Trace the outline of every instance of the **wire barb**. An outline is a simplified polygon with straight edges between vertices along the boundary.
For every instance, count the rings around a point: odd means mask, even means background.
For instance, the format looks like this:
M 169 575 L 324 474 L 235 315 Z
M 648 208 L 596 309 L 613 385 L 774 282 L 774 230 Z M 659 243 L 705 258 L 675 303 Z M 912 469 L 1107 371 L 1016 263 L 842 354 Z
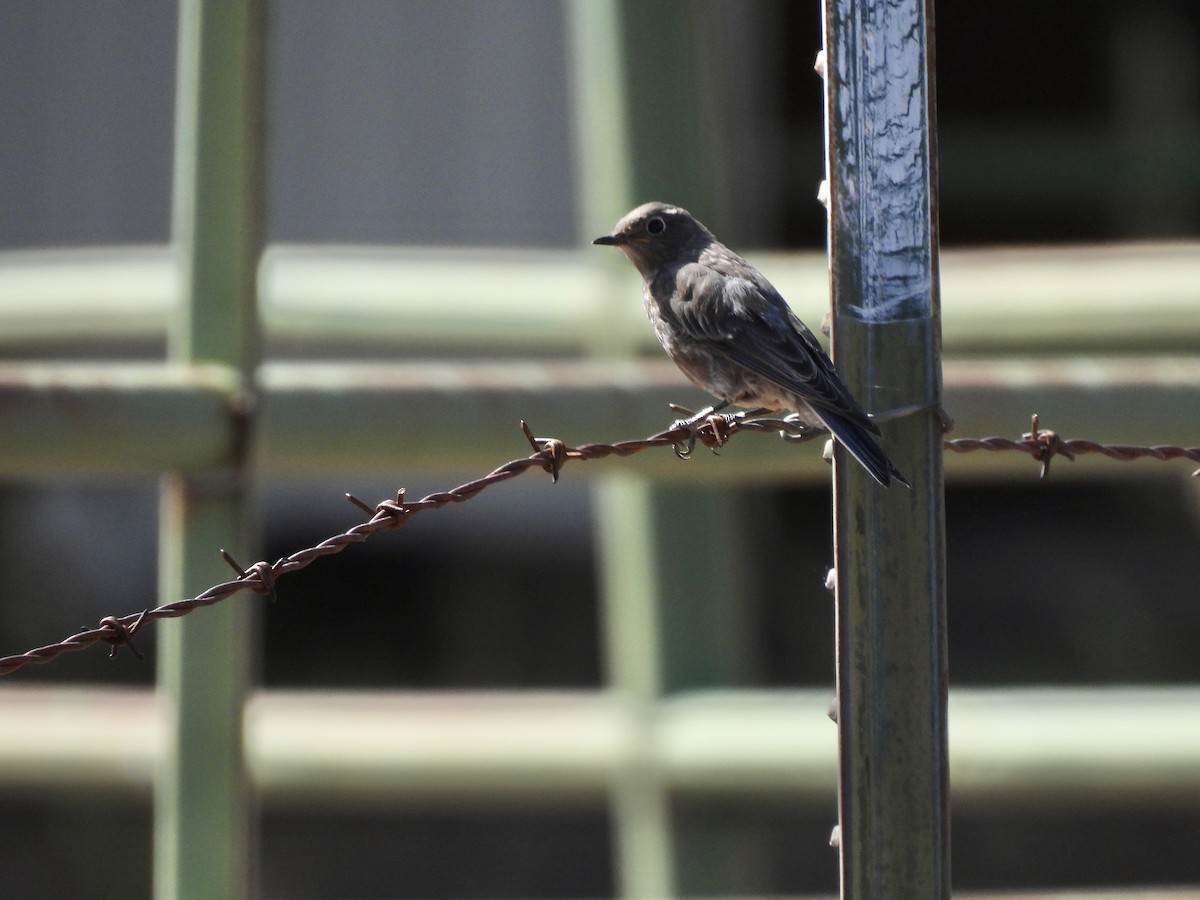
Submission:
M 1034 454 L 1034 458 L 1042 463 L 1040 478 L 1045 478 L 1049 471 L 1050 464 L 1055 455 L 1061 455 L 1074 462 L 1075 455 L 1064 443 L 1056 432 L 1049 430 L 1040 430 L 1038 413 L 1033 413 L 1031 421 L 1031 431 L 1022 435 L 1023 440 L 1033 441 L 1039 448 Z
M 535 457 L 540 457 L 544 460 L 542 466 L 552 477 L 552 483 L 557 483 L 562 466 L 568 458 L 568 449 L 564 442 L 559 439 L 553 438 L 548 439 L 535 437 L 526 421 L 521 419 L 520 426 L 532 449 Z
M 111 645 L 109 655 L 110 659 L 114 658 L 122 646 L 127 647 L 137 660 L 144 661 L 144 656 L 134 645 L 132 641 L 133 637 L 142 626 L 150 609 L 145 609 L 136 618 L 131 625 L 127 625 L 121 620 L 112 616 L 103 617 L 100 624 L 101 639 Z
M 243 582 L 252 590 L 267 597 L 274 603 L 277 599 L 275 585 L 277 574 L 276 565 L 269 564 L 264 561 L 255 562 L 249 569 L 243 569 L 226 549 L 220 549 L 219 553 L 227 564 L 237 573 L 239 582 Z
M 389 499 L 382 501 L 372 510 L 368 509 L 373 515 L 372 521 L 382 521 L 388 529 L 395 530 L 404 525 L 412 510 L 405 503 L 406 490 L 401 488 L 397 491 L 395 499 Z
M 245 578 L 247 573 L 236 561 L 229 552 L 222 548 L 218 551 L 223 559 L 233 570 L 237 574 L 239 578 Z
M 375 509 L 351 493 L 346 493 L 345 496 L 347 500 L 367 514 L 373 516 L 375 512 Z

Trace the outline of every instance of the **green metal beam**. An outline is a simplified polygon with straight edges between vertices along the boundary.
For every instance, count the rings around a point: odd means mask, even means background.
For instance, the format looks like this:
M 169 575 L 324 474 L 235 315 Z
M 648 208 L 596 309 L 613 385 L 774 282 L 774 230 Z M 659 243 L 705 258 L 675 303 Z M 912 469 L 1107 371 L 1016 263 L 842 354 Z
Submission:
M 483 345 L 561 351 L 591 347 L 601 324 L 620 347 L 648 351 L 655 346 L 637 297 L 637 274 L 617 258 L 589 250 L 549 252 L 281 245 L 268 249 L 261 270 L 264 326 L 272 340 L 325 347 L 333 342 L 350 349 L 363 343 L 444 349 Z M 1178 242 L 944 251 L 941 258 L 944 348 L 952 353 L 1192 352 L 1200 339 L 1195 286 L 1200 243 Z M 97 353 L 117 344 L 162 341 L 179 278 L 167 248 L 108 248 L 0 252 L 0 346 L 9 355 L 68 349 Z M 747 253 L 777 286 L 805 321 L 819 322 L 828 307 L 828 266 L 824 253 Z M 610 202 L 588 221 L 608 228 L 624 208 Z
M 639 708 L 614 692 L 495 693 L 263 692 L 250 697 L 247 709 L 247 752 L 253 784 L 271 801 L 377 804 L 470 803 L 484 797 L 563 802 L 599 798 L 621 771 L 648 759 L 672 791 L 743 796 L 767 794 L 824 804 L 836 787 L 835 735 L 826 718 L 828 691 L 741 691 L 685 694 L 658 704 L 645 745 L 638 745 Z M 953 690 L 950 695 L 951 765 L 956 803 L 976 809 L 1043 808 L 1049 802 L 1074 810 L 1130 807 L 1188 810 L 1200 787 L 1200 687 Z M 23 724 L 0 731 L 0 786 L 7 791 L 127 791 L 145 799 L 167 746 L 166 704 L 149 690 L 27 686 L 11 679 L 0 687 L 0 720 Z
M 224 426 L 205 421 L 216 434 L 230 437 L 225 455 L 206 471 L 173 472 L 162 478 L 160 528 L 160 594 L 165 598 L 190 597 L 229 574 L 214 552 L 220 546 L 246 561 L 255 555 L 248 534 L 252 433 L 248 415 L 257 350 L 256 277 L 261 246 L 261 114 L 264 6 L 260 0 L 183 0 L 180 5 L 173 198 L 173 241 L 181 272 L 179 303 L 170 319 L 168 350 L 173 363 L 221 365 L 238 382 L 238 392 L 224 397 Z M 257 832 L 242 737 L 243 707 L 251 671 L 253 598 L 248 596 L 161 625 L 158 684 L 168 715 L 167 752 L 158 771 L 155 798 L 155 895 L 162 900 L 253 896 Z
M 0 471 L 9 476 L 136 473 L 156 475 L 165 471 L 203 471 L 229 464 L 235 442 L 235 427 L 229 410 L 240 384 L 235 370 L 215 365 L 190 366 L 179 364 L 0 364 Z
M 339 474 L 405 476 L 413 472 L 480 473 L 530 450 L 517 425 L 524 418 L 540 436 L 557 437 L 571 444 L 641 438 L 669 426 L 672 415 L 666 403 L 703 400 L 668 361 L 650 363 L 344 364 L 266 364 L 261 370 L 255 465 L 264 474 Z M 156 474 L 167 469 L 198 473 L 230 463 L 238 453 L 238 431 L 228 410 L 240 397 L 233 369 L 168 365 L 0 364 L 0 476 L 30 478 L 104 474 Z M 1045 426 L 1065 436 L 1113 443 L 1198 445 L 1194 410 L 1200 407 L 1200 357 L 1081 358 L 1036 363 L 1024 358 L 948 362 L 944 367 L 946 407 L 957 423 L 949 437 L 1020 436 L 1036 411 Z M 644 452 L 626 459 L 568 465 L 565 478 L 594 477 L 615 470 L 677 481 L 763 482 L 829 479 L 817 442 L 796 446 L 767 435 L 739 435 L 717 456 L 700 450 L 687 462 L 664 450 Z M 1031 473 L 1031 464 L 1024 454 L 978 453 L 946 460 L 952 475 Z M 1150 461 L 1124 463 L 1088 458 L 1055 466 L 1053 478 L 1163 472 L 1171 465 Z

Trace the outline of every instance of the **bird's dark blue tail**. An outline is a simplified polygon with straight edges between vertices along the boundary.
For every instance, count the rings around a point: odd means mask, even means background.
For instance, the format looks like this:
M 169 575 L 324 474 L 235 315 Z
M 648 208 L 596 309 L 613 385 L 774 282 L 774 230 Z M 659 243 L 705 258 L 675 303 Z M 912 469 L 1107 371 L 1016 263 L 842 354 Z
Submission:
M 874 436 L 860 424 L 823 409 L 816 412 L 825 425 L 836 438 L 878 483 L 887 488 L 893 479 L 911 488 L 910 483 L 898 470 L 887 456 Z

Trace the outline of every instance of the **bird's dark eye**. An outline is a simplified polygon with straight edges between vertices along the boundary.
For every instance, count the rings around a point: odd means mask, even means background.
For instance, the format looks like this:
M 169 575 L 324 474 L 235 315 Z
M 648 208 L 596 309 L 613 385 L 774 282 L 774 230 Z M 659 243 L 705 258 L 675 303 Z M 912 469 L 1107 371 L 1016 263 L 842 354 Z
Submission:
M 648 220 L 645 227 L 648 233 L 652 235 L 658 235 L 664 232 L 666 228 L 666 223 L 662 218 L 655 216 Z

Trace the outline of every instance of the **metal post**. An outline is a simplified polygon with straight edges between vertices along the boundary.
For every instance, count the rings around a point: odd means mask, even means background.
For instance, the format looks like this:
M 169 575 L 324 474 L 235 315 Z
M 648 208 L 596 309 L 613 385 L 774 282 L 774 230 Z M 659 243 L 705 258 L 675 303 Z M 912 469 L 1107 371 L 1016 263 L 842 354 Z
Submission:
M 181 275 L 181 295 L 170 333 L 170 358 L 181 363 L 217 363 L 239 374 L 242 385 L 251 384 L 255 334 L 256 269 L 260 251 L 260 110 L 263 4 L 257 0 L 185 0 L 180 5 L 173 219 L 173 238 Z M 230 898 L 251 896 L 255 830 L 242 741 L 243 702 L 249 682 L 253 597 L 234 600 L 160 626 L 159 695 L 171 726 L 168 752 L 155 782 L 155 891 L 158 898 Z M 216 553 L 222 546 L 245 563 L 254 559 L 247 535 L 249 444 L 247 414 L 229 409 L 227 465 L 212 472 L 167 474 L 162 483 L 160 591 L 167 600 L 191 595 L 231 575 Z
M 941 401 L 932 0 L 825 0 L 826 103 L 835 360 L 852 391 L 874 412 L 917 404 L 921 411 L 884 424 L 886 448 L 914 486 L 881 489 L 841 449 L 836 453 L 835 476 L 841 876 L 843 898 L 944 898 L 949 896 L 949 838 L 946 711 L 947 688 L 941 423 L 936 408 Z

